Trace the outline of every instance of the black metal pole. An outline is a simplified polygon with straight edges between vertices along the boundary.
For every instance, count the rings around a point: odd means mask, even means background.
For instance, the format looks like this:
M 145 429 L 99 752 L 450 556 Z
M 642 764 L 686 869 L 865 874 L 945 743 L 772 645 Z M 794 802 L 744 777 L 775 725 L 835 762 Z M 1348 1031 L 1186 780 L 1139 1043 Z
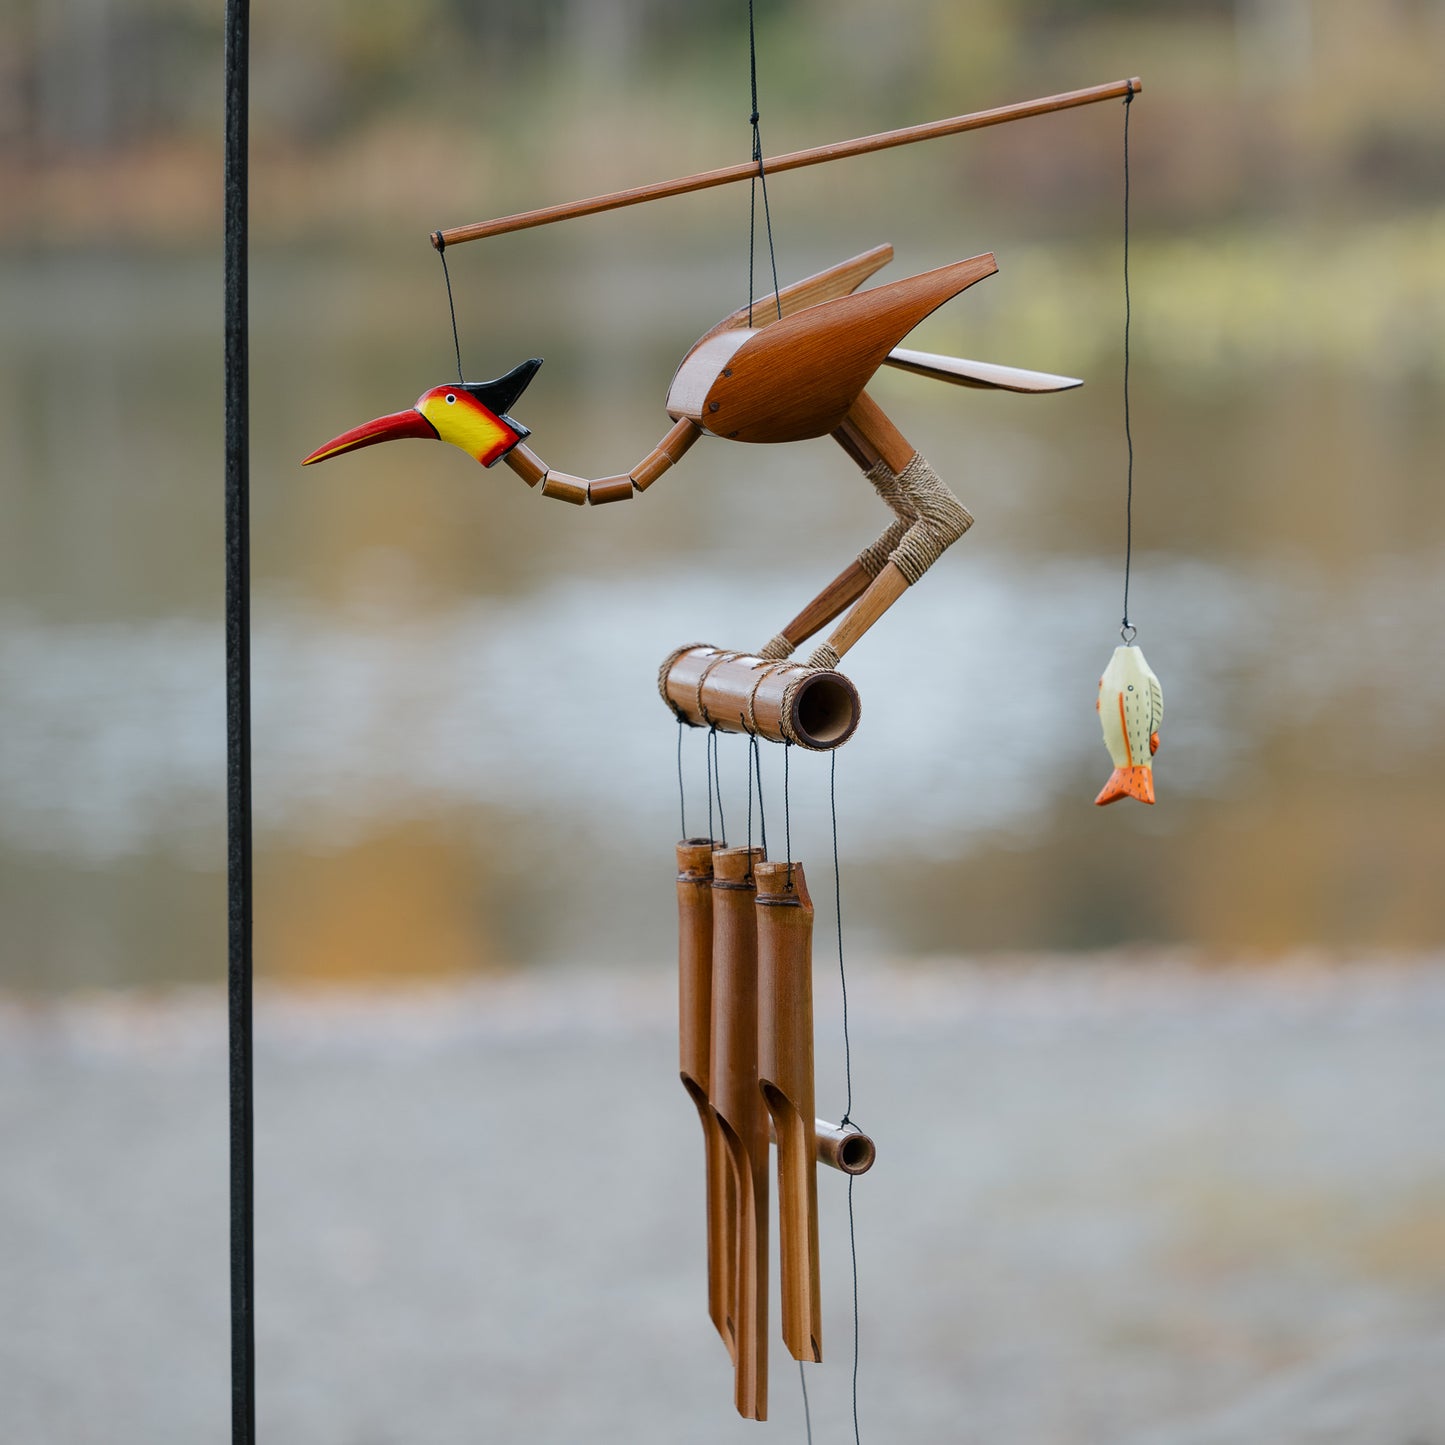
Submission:
M 253 1445 L 255 1433 L 252 1014 L 252 817 L 250 711 L 248 295 L 248 90 L 249 0 L 225 0 L 224 271 L 225 599 L 227 702 L 228 889 L 228 961 L 232 1445 Z

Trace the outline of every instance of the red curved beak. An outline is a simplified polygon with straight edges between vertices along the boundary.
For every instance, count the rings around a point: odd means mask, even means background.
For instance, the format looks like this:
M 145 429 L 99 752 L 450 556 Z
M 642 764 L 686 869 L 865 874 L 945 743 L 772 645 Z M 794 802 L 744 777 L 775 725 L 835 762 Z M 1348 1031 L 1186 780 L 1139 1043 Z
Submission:
M 334 438 L 304 458 L 302 465 L 308 465 L 345 452 L 388 440 L 406 437 L 438 439 L 437 429 L 415 408 L 371 420 Z

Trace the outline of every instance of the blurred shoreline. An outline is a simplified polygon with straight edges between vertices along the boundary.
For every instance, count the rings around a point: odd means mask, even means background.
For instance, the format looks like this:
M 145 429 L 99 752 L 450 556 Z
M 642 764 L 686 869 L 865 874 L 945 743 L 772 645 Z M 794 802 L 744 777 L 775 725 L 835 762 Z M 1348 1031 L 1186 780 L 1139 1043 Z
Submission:
M 1307 954 L 1271 969 L 1140 954 L 848 968 L 852 1091 L 845 1084 L 836 974 L 816 959 L 818 1112 L 836 1118 L 845 1099 L 879 1146 L 879 1164 L 850 1190 L 820 1170 L 824 1364 L 808 1368 L 813 1427 L 821 1438 L 847 1438 L 852 1329 L 847 1206 L 855 1207 L 861 1324 L 860 1415 L 866 1439 L 1046 1445 L 1434 1445 L 1445 1410 L 1445 1093 L 1437 1086 L 1445 1012 L 1445 960 L 1384 958 L 1339 967 Z M 705 1315 L 702 1154 L 693 1107 L 677 1082 L 673 978 L 661 969 L 552 971 L 414 990 L 260 988 L 256 1009 L 257 1313 L 262 1431 L 316 1445 L 473 1445 L 478 1438 L 612 1445 L 720 1445 L 757 1436 L 732 1413 L 729 1364 Z M 226 1398 L 226 1042 L 220 989 L 0 1000 L 0 1237 L 7 1309 L 0 1311 L 0 1382 L 9 1439 L 187 1445 L 220 1438 Z M 803 1433 L 796 1370 L 777 1360 L 769 1415 L 781 1439 Z
M 1208 956 L 1197 950 L 1135 948 L 1092 953 L 1002 954 L 983 958 L 855 959 L 848 969 L 851 1016 L 858 1037 L 930 1036 L 954 1028 L 1000 1033 L 1187 1024 L 1214 1032 L 1307 1022 L 1311 1016 L 1376 1025 L 1395 1019 L 1445 1018 L 1445 955 L 1434 953 L 1334 954 L 1307 948 L 1271 955 Z M 671 965 L 626 969 L 578 964 L 541 966 L 458 979 L 312 982 L 257 981 L 254 1005 L 258 1048 L 276 1054 L 379 1049 L 426 1052 L 498 1040 L 656 1036 L 676 1028 L 676 977 Z M 0 989 L 0 1045 L 12 1059 L 28 1048 L 175 1062 L 223 1045 L 226 1025 L 224 988 L 188 984 L 40 992 Z M 820 1041 L 841 1025 L 834 966 L 823 957 L 814 962 Z

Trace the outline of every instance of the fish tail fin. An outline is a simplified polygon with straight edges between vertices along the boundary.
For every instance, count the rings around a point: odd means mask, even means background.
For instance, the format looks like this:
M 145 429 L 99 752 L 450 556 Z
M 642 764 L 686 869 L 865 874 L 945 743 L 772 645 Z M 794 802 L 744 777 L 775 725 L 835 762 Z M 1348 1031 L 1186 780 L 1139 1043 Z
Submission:
M 1096 805 L 1104 806 L 1127 796 L 1133 797 L 1144 803 L 1153 804 L 1155 800 L 1152 768 L 1140 766 L 1115 769 L 1095 800 Z

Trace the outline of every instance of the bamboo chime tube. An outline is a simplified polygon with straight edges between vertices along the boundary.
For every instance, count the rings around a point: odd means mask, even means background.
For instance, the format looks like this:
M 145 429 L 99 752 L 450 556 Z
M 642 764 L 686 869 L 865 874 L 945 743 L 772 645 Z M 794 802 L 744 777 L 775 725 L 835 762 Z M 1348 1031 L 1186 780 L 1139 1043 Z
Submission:
M 674 196 L 756 177 L 760 172 L 777 173 L 1022 119 L 1141 92 L 1141 79 L 1133 78 L 825 145 L 757 161 L 744 162 L 672 180 L 654 183 L 482 222 L 432 232 L 432 244 L 439 249 L 452 245 Z
M 821 1362 L 821 1312 L 815 1140 L 813 1031 L 811 975 L 814 912 L 801 865 L 789 861 L 756 864 L 758 949 L 759 1086 L 771 1118 L 777 1149 L 780 1284 L 783 1339 L 795 1359 Z
M 753 874 L 762 856 L 761 848 L 723 847 L 713 854 L 712 1016 L 709 1090 L 712 1107 L 721 1127 L 731 1178 L 731 1228 L 735 1255 L 729 1314 L 734 1340 L 735 1402 L 743 1418 L 766 1419 L 767 1361 L 769 1142 L 768 1117 L 758 1085 L 758 957 Z
M 727 1163 L 720 1127 L 709 1101 L 712 974 L 712 842 L 707 839 L 687 839 L 677 845 L 677 894 L 679 918 L 679 999 L 680 1077 L 698 1112 L 704 1137 L 708 1314 L 730 1351 L 733 1343 L 727 1325 L 730 1274 L 733 1267 L 728 1228 Z

